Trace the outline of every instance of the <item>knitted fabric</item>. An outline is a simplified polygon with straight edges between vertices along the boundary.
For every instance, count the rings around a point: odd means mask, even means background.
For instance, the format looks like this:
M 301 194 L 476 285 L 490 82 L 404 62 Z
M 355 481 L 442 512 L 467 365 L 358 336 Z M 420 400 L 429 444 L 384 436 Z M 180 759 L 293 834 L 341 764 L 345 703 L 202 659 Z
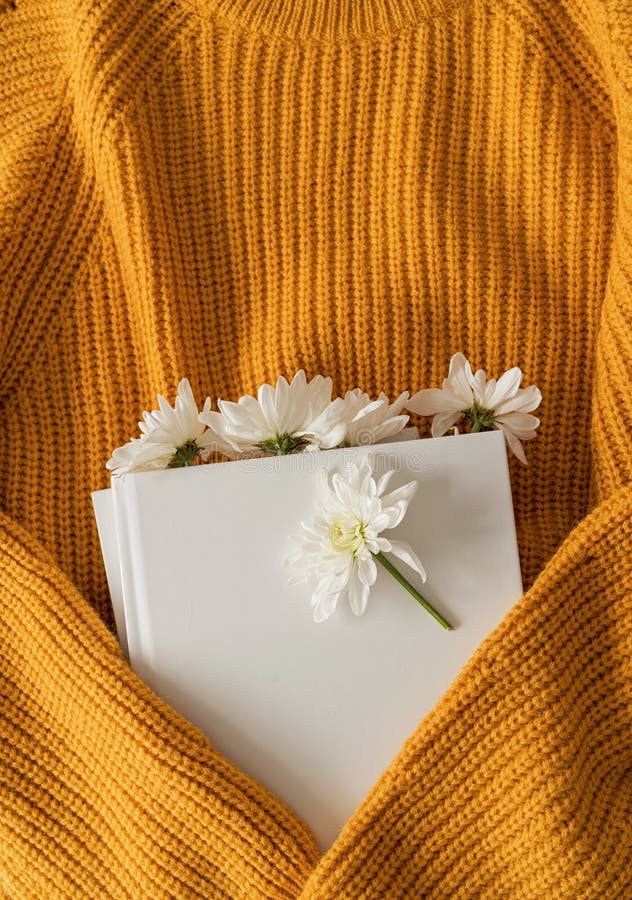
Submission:
M 10 898 L 300 898 L 620 898 L 632 896 L 632 10 L 626 0 L 169 0 L 5 0 L 0 3 L 0 405 L 0 886 Z M 234 399 L 283 373 L 332 374 L 337 393 L 358 386 L 395 393 L 438 385 L 457 350 L 493 375 L 517 364 L 544 395 L 539 437 L 526 446 L 529 467 L 510 464 L 526 595 L 476 653 L 444 698 L 417 728 L 327 852 L 320 854 L 306 826 L 281 802 L 237 768 L 133 675 L 117 646 L 89 493 L 108 484 L 104 463 L 160 392 L 173 399 L 180 376 L 188 376 L 197 395 Z

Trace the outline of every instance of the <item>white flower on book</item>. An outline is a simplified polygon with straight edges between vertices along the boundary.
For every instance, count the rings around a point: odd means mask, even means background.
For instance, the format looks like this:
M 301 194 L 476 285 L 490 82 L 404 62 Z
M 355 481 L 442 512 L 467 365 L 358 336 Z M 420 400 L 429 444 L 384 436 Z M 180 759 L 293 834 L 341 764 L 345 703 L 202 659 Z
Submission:
M 279 377 L 275 387 L 265 384 L 260 387 L 256 399 L 250 395 L 242 396 L 237 403 L 218 399 L 219 412 L 205 409 L 200 415 L 200 421 L 207 425 L 225 440 L 232 450 L 232 456 L 248 453 L 266 452 L 281 455 L 314 449 L 328 449 L 337 446 L 344 439 L 345 427 L 342 421 L 323 414 L 331 405 L 332 379 L 318 375 L 308 382 L 304 371 L 300 370 L 289 384 L 283 376 Z
M 348 446 L 357 446 L 370 445 L 386 439 L 402 431 L 407 424 L 410 417 L 401 413 L 409 397 L 409 392 L 403 392 L 393 403 L 389 403 L 388 397 L 382 391 L 376 400 L 371 400 L 369 395 L 357 388 L 346 392 L 345 396 L 337 398 L 323 415 L 330 418 L 332 422 L 341 421 L 345 423 L 345 433 L 342 443 Z
M 370 465 L 366 462 L 359 467 L 351 464 L 345 473 L 322 474 L 320 504 L 315 518 L 309 523 L 301 523 L 302 533 L 292 537 L 293 549 L 286 561 L 290 574 L 290 583 L 314 582 L 311 602 L 315 622 L 322 622 L 331 616 L 341 598 L 347 597 L 353 613 L 359 616 L 365 612 L 371 587 L 377 578 L 377 559 L 445 628 L 451 628 L 393 566 L 384 554 L 388 552 L 401 559 L 425 580 L 426 576 L 421 562 L 408 543 L 382 537 L 381 533 L 397 526 L 402 520 L 417 489 L 417 481 L 412 481 L 389 493 L 384 493 L 394 471 L 388 471 L 376 482 Z
M 461 352 L 451 358 L 448 376 L 443 382 L 441 389 L 432 388 L 419 391 L 407 402 L 407 410 L 422 415 L 433 416 L 432 433 L 435 438 L 441 436 L 462 418 L 471 425 L 471 432 L 491 430 L 502 430 L 509 448 L 522 463 L 527 463 L 521 441 L 535 438 L 540 419 L 530 414 L 540 405 L 542 397 L 539 389 L 534 385 L 524 389 L 519 388 L 523 376 L 520 368 L 515 367 L 507 371 L 498 379 L 487 379 L 485 371 L 479 370 L 474 374 L 469 362 Z
M 158 396 L 159 410 L 142 413 L 143 420 L 139 424 L 141 436 L 116 449 L 105 466 L 117 475 L 135 471 L 151 470 L 190 466 L 198 456 L 203 462 L 215 450 L 222 452 L 225 448 L 225 443 L 198 419 L 199 412 L 189 381 L 185 378 L 180 381 L 174 407 L 162 396 Z M 210 411 L 211 401 L 207 396 L 203 410 Z

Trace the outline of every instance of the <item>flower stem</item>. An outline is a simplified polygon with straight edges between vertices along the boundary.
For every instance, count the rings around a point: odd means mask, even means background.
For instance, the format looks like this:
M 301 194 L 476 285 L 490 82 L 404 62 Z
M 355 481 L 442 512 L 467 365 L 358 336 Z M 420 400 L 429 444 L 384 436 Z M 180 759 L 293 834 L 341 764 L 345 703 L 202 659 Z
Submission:
M 414 598 L 445 630 L 453 630 L 453 626 L 448 623 L 423 597 L 395 567 L 385 555 L 381 551 L 373 555 L 381 564 Z
M 168 468 L 185 467 L 192 466 L 199 452 L 199 448 L 196 441 L 192 440 L 177 448 L 174 454 L 168 464 Z
M 463 415 L 467 422 L 471 423 L 471 433 L 477 433 L 481 431 L 494 430 L 494 410 L 490 410 L 485 408 L 479 407 L 476 403 L 471 407 L 464 411 Z
M 274 454 L 278 456 L 293 454 L 298 452 L 302 452 L 309 443 L 307 438 L 286 433 L 287 434 L 277 435 L 260 442 L 257 446 L 265 452 Z

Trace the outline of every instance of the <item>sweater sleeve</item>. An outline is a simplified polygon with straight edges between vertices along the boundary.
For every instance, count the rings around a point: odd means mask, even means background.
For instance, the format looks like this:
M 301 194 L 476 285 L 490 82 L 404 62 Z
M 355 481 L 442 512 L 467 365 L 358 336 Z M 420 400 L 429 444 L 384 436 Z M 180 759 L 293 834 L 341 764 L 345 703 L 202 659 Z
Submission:
M 607 0 L 589 4 L 608 82 L 617 127 L 618 149 L 617 220 L 606 294 L 603 306 L 598 340 L 593 409 L 592 444 L 597 497 L 603 498 L 619 486 L 632 481 L 632 454 L 630 434 L 632 419 L 632 90 L 632 7 L 628 4 Z
M 296 897 L 318 854 L 309 832 L 283 804 L 221 757 L 201 734 L 152 693 L 129 669 L 113 636 L 44 551 L 15 524 L 0 515 L 0 701 L 2 709 L 0 733 L 0 862 L 1 882 L 10 897 L 172 897 L 177 896 Z
M 0 885 L 8 896 L 21 898 L 222 896 L 233 897 L 295 897 L 316 860 L 317 850 L 305 826 L 282 804 L 219 755 L 204 736 L 165 705 L 130 671 L 117 643 L 94 610 L 95 598 L 82 596 L 38 540 L 7 514 L 0 515 Z M 0 5 L 0 178 L 2 185 L 0 228 L 0 405 L 12 404 L 25 367 L 32 367 L 51 321 L 72 299 L 72 283 L 89 246 L 101 203 L 89 142 L 98 138 L 98 123 L 91 120 L 84 132 L 75 110 L 81 99 L 81 72 L 67 65 L 73 42 L 81 40 L 83 4 L 62 2 L 53 5 L 28 0 Z M 95 64 L 97 50 L 111 56 L 120 34 L 108 34 L 112 47 L 93 47 L 84 58 Z M 167 4 L 154 4 L 157 17 Z
M 632 867 L 632 745 L 632 700 L 632 487 L 627 486 L 605 501 L 575 529 L 522 600 L 475 654 L 443 699 L 414 733 L 307 882 L 303 898 L 380 897 L 385 886 L 397 897 L 526 897 L 611 898 L 628 896 Z

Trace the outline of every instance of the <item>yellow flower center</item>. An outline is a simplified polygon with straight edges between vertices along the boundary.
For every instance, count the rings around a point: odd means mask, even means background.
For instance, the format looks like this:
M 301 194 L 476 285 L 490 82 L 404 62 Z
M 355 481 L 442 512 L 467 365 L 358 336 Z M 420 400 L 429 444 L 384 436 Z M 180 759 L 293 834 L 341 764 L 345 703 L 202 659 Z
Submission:
M 357 520 L 339 520 L 332 523 L 329 530 L 329 537 L 333 548 L 337 551 L 355 554 L 362 545 L 364 541 L 364 527 L 363 523 Z

